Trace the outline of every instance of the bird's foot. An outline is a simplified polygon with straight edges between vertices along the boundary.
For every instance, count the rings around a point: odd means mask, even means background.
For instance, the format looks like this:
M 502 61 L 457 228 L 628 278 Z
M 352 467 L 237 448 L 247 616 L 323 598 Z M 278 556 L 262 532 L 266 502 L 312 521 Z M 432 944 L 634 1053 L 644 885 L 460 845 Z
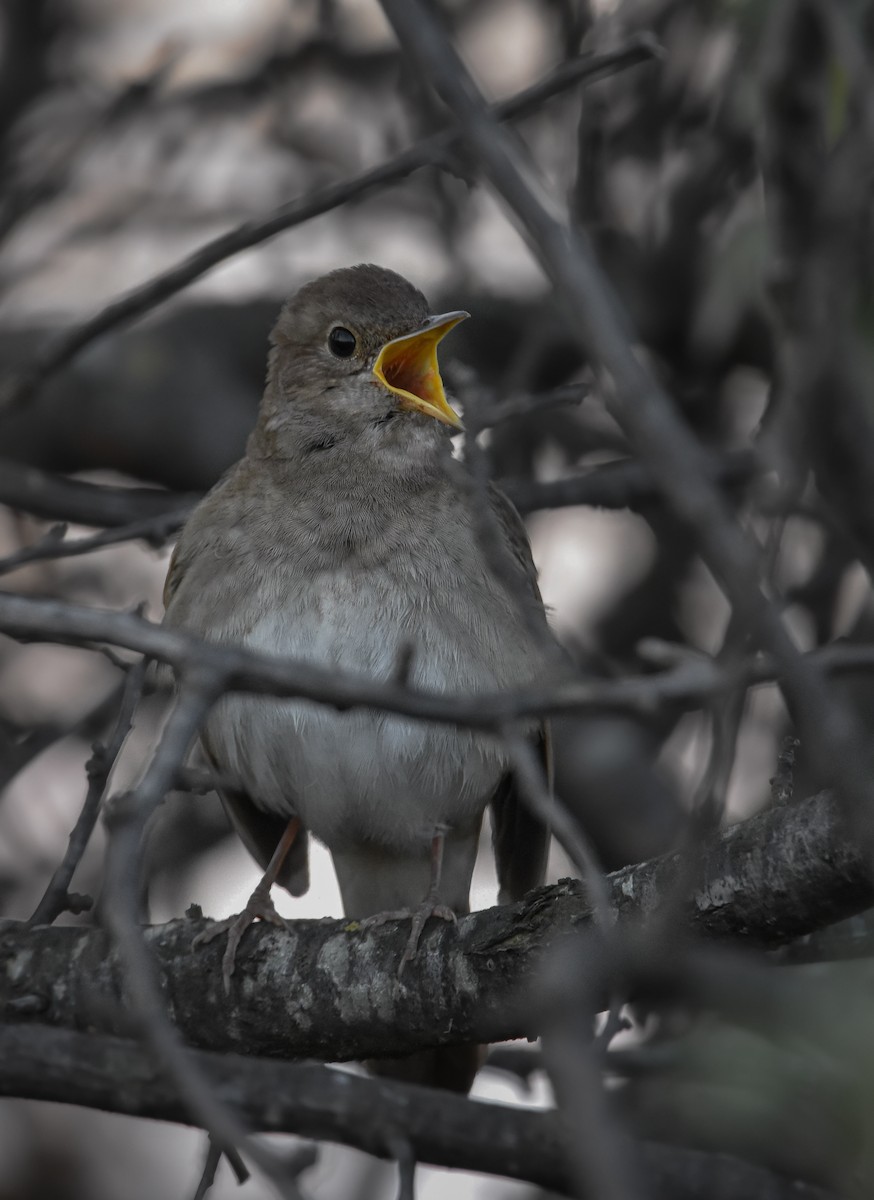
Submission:
M 201 944 L 206 944 L 227 933 L 227 943 L 222 960 L 222 976 L 225 993 L 230 995 L 231 985 L 231 978 L 234 972 L 236 956 L 241 939 L 247 928 L 258 920 L 289 930 L 288 922 L 276 911 L 269 892 L 269 887 L 265 889 L 259 884 L 252 893 L 245 907 L 240 913 L 212 924 L 210 928 L 197 935 L 192 944 L 193 948 Z
M 432 892 L 418 906 L 374 914 L 361 920 L 360 925 L 365 928 L 371 926 L 380 926 L 394 920 L 411 920 L 411 930 L 396 976 L 400 979 L 407 963 L 415 957 L 424 928 L 429 918 L 433 917 L 457 924 L 457 914 L 446 905 L 440 903 L 436 893 Z

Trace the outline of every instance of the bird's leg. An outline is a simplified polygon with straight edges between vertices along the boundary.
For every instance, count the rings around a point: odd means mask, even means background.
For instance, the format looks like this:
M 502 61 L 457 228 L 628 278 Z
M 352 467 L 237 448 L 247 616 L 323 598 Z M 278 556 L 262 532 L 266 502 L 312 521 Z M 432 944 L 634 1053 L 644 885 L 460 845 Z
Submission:
M 431 842 L 430 861 L 430 885 L 427 895 L 417 907 L 379 913 L 365 918 L 359 923 L 364 927 L 383 924 L 391 920 L 411 919 L 411 931 L 397 973 L 399 979 L 402 975 L 406 964 L 415 957 L 426 922 L 431 916 L 457 924 L 457 914 L 449 907 L 440 902 L 440 893 L 446 826 L 436 826 Z
M 193 946 L 209 942 L 227 932 L 227 944 L 222 961 L 222 974 L 225 992 L 229 994 L 231 978 L 234 972 L 236 955 L 241 938 L 248 927 L 259 919 L 283 928 L 288 928 L 287 921 L 276 911 L 270 895 L 270 891 L 295 840 L 301 827 L 300 817 L 293 817 L 289 821 L 262 877 L 251 894 L 245 907 L 240 913 L 216 923 L 194 939 Z

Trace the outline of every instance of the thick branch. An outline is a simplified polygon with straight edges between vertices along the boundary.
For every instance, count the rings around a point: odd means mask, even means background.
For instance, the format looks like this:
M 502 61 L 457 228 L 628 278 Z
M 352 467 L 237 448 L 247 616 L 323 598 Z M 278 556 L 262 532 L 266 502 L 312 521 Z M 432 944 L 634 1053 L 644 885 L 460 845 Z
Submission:
M 255 1130 L 293 1133 L 352 1146 L 377 1156 L 390 1157 L 386 1130 L 404 1137 L 419 1162 L 498 1175 L 561 1191 L 569 1186 L 559 1122 L 554 1114 L 478 1102 L 434 1090 L 370 1080 L 310 1064 L 295 1065 L 197 1051 L 190 1056 L 222 1102 L 239 1113 Z M 150 1056 L 133 1043 L 115 1038 L 14 1025 L 0 1030 L 0 1095 L 77 1104 L 132 1115 L 189 1124 L 191 1116 Z M 713 1155 L 650 1143 L 641 1148 L 653 1200 L 695 1200 L 703 1194 L 712 1200 L 827 1200 L 826 1194 L 816 1187 L 786 1180 L 726 1155 Z
M 295 921 L 291 934 L 259 925 L 247 933 L 241 947 L 233 997 L 224 996 L 220 973 L 221 944 L 190 948 L 203 922 L 183 919 L 145 931 L 172 1017 L 190 1044 L 217 1049 L 288 1057 L 355 1058 L 403 1053 L 435 1042 L 487 1042 L 537 1034 L 537 1019 L 525 1002 L 528 985 L 538 979 L 544 952 L 560 938 L 590 921 L 590 908 L 577 881 L 567 881 L 532 893 L 523 903 L 480 912 L 429 932 L 400 984 L 394 974 L 408 931 L 401 925 L 361 931 L 354 922 Z M 687 927 L 695 934 L 765 947 L 777 946 L 874 905 L 874 891 L 857 841 L 845 835 L 834 803 L 822 794 L 794 807 L 778 807 L 736 826 L 701 848 L 701 884 L 683 908 Z M 129 1033 L 120 962 L 103 930 L 79 928 L 29 928 L 10 922 L 0 931 L 0 1014 L 36 1016 L 42 1024 Z M 622 922 L 653 917 L 678 874 L 677 856 L 669 855 L 610 875 L 611 898 Z

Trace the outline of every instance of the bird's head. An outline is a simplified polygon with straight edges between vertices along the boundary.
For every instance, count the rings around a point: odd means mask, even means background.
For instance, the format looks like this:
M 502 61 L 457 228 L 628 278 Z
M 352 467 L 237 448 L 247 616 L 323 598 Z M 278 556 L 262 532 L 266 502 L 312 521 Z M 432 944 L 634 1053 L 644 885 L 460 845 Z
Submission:
M 469 314 L 459 311 L 432 316 L 422 293 L 400 275 L 372 264 L 337 270 L 302 287 L 283 309 L 273 331 L 268 383 L 259 426 L 275 446 L 301 444 L 313 436 L 338 441 L 357 437 L 388 426 L 396 416 L 422 427 L 424 418 L 458 430 L 462 424 L 446 398 L 437 360 L 436 346 L 449 331 Z

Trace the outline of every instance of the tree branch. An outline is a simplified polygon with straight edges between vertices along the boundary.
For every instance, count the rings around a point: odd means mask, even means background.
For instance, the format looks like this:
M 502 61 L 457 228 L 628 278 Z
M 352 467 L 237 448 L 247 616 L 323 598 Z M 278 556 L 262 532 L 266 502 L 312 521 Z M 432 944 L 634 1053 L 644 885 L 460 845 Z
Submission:
M 107 644 L 129 649 L 173 667 L 177 672 L 202 668 L 220 676 L 224 690 L 303 698 L 345 709 L 366 706 L 430 721 L 487 730 L 498 734 L 507 723 L 526 717 L 588 711 L 652 712 L 659 704 L 697 704 L 740 685 L 767 682 L 779 677 L 777 666 L 767 657 L 754 658 L 729 669 L 706 656 L 687 651 L 674 656 L 669 669 L 657 673 L 610 680 L 572 678 L 549 686 L 469 696 L 425 693 L 396 683 L 381 683 L 364 676 L 321 668 L 304 662 L 261 654 L 241 647 L 221 646 L 133 615 L 0 592 L 0 631 L 18 639 L 91 647 Z M 874 670 L 874 645 L 834 643 L 805 655 L 822 672 L 833 674 Z
M 200 1051 L 189 1055 L 220 1101 L 257 1130 L 287 1133 L 344 1144 L 380 1157 L 389 1157 L 385 1130 L 399 1130 L 419 1162 L 504 1176 L 564 1192 L 570 1187 L 560 1122 L 555 1114 L 475 1101 L 435 1090 L 362 1078 L 317 1065 L 280 1063 Z M 191 1114 L 149 1055 L 132 1042 L 117 1038 L 23 1026 L 0 1027 L 0 1095 L 76 1104 L 129 1115 L 190 1124 Z M 734 1157 L 648 1143 L 641 1150 L 653 1200 L 750 1200 L 828 1200 L 828 1194 L 813 1185 L 790 1181 Z
M 7 459 L 0 459 L 0 503 L 47 520 L 60 520 L 87 526 L 110 528 L 159 517 L 174 510 L 192 509 L 201 497 L 197 495 L 182 495 L 154 487 L 127 487 L 97 484 L 60 475 Z
M 0 413 L 23 406 L 47 380 L 74 359 L 88 345 L 111 330 L 128 323 L 169 299 L 220 263 L 284 231 L 330 211 L 383 185 L 398 181 L 426 165 L 440 160 L 457 148 L 460 140 L 454 129 L 433 134 L 392 159 L 357 176 L 326 187 L 282 205 L 265 216 L 248 221 L 204 245 L 177 264 L 111 302 L 96 315 L 62 335 L 45 353 L 0 391 Z M 638 37 L 612 53 L 596 56 L 584 55 L 560 66 L 545 78 L 507 100 L 493 106 L 496 120 L 516 119 L 535 110 L 548 99 L 586 80 L 593 81 L 631 65 L 652 59 L 658 50 L 651 37 Z
M 758 549 L 744 534 L 708 474 L 703 449 L 652 372 L 634 350 L 629 322 L 614 290 L 598 264 L 584 231 L 570 229 L 555 215 L 555 207 L 543 193 L 514 139 L 493 120 L 475 83 L 424 0 L 380 0 L 404 50 L 456 118 L 457 129 L 491 185 L 510 212 L 554 287 L 578 346 L 611 381 L 614 394 L 611 407 L 620 426 L 649 468 L 676 515 L 694 532 L 703 558 L 724 592 L 738 621 L 781 664 L 780 684 L 800 724 L 812 761 L 824 780 L 832 780 L 845 802 L 852 807 L 864 836 L 871 838 L 870 815 L 874 808 L 874 793 L 866 738 L 849 703 L 826 683 L 814 660 L 800 654 L 782 620 L 779 608 L 762 589 Z
M 354 921 L 294 921 L 292 934 L 259 925 L 247 932 L 238 956 L 238 982 L 230 999 L 222 991 L 220 944 L 190 949 L 203 921 L 181 919 L 144 931 L 172 1017 L 186 1040 L 193 1045 L 244 1053 L 331 1059 L 395 1056 L 435 1043 L 489 1042 L 537 1034 L 537 1021 L 525 999 L 526 988 L 539 979 L 544 952 L 561 938 L 589 923 L 592 911 L 579 883 L 570 880 L 533 892 L 525 901 L 460 918 L 457 929 L 441 926 L 428 933 L 400 983 L 394 972 L 408 932 L 402 923 L 362 931 Z M 874 892 L 858 842 L 847 835 L 834 802 L 823 793 L 795 806 L 775 808 L 736 826 L 701 846 L 701 884 L 681 908 L 685 925 L 694 935 L 774 948 L 874 905 Z M 105 932 L 92 928 L 31 928 L 9 922 L 0 929 L 0 1013 L 36 1015 L 41 1023 L 125 1034 L 130 1032 L 129 1005 L 123 1001 L 123 967 Z M 677 855 L 669 855 L 609 875 L 610 898 L 622 927 L 656 915 L 678 870 Z
M 186 506 L 110 529 L 106 529 L 90 537 L 65 539 L 66 526 L 54 527 L 36 544 L 24 547 L 0 560 L 0 575 L 7 574 L 27 564 L 82 556 L 127 541 L 141 540 L 156 549 L 162 547 L 166 542 L 182 525 L 190 513 L 190 507 Z
M 0 504 L 29 513 L 40 518 L 105 528 L 113 528 L 166 517 L 169 523 L 162 532 L 173 532 L 168 516 L 172 514 L 180 527 L 201 496 L 175 493 L 152 487 L 120 487 L 77 480 L 0 458 Z M 640 509 L 661 503 L 662 497 L 647 466 L 630 460 L 598 466 L 560 479 L 547 481 L 504 479 L 499 485 L 523 514 L 540 509 L 580 505 L 616 509 Z M 712 475 L 722 486 L 731 487 L 746 483 L 755 476 L 757 467 L 754 454 L 746 449 L 712 456 Z

